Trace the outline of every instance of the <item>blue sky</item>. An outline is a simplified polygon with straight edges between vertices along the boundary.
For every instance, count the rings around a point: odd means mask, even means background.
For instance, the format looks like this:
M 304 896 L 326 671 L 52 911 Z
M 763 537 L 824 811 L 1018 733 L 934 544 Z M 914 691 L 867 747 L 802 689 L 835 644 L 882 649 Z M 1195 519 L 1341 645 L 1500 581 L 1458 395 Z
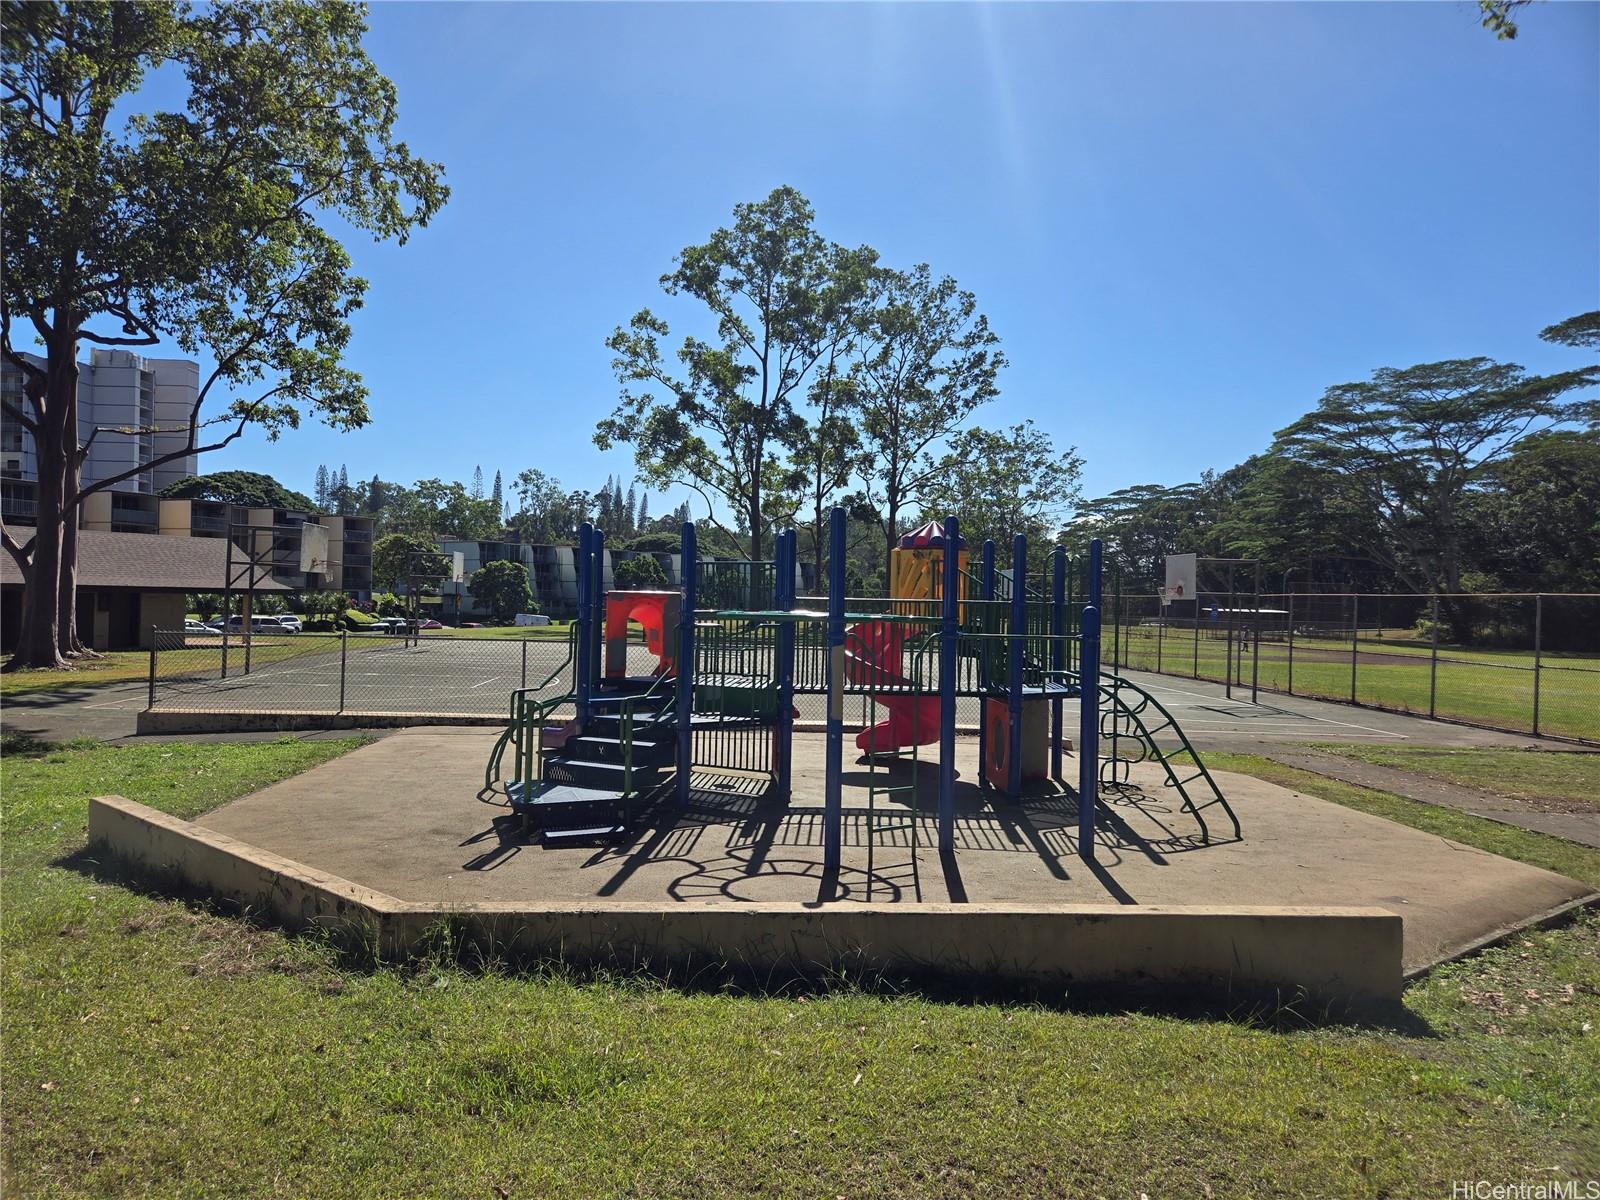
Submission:
M 309 425 L 273 445 L 254 434 L 204 467 L 261 469 L 307 491 L 319 461 L 400 482 L 537 466 L 578 487 L 633 470 L 629 451 L 597 452 L 591 428 L 617 396 L 604 337 L 645 304 L 680 328 L 694 316 L 656 286 L 676 251 L 728 220 L 733 205 L 789 183 L 811 198 L 826 237 L 875 246 L 891 265 L 925 261 L 975 291 L 1011 361 L 984 424 L 1033 418 L 1084 456 L 1087 495 L 1143 481 L 1179 482 L 1240 461 L 1335 385 L 1382 367 L 1481 354 L 1548 370 L 1578 364 L 1578 355 L 1537 341 L 1540 327 L 1600 304 L 1600 5 L 1552 2 L 1522 10 L 1520 39 L 1503 43 L 1479 27 L 1476 4 L 815 5 L 376 4 L 368 49 L 399 87 L 402 136 L 446 167 L 454 198 L 407 246 L 354 244 L 358 268 L 373 284 L 348 356 L 373 389 L 373 425 L 346 435 Z

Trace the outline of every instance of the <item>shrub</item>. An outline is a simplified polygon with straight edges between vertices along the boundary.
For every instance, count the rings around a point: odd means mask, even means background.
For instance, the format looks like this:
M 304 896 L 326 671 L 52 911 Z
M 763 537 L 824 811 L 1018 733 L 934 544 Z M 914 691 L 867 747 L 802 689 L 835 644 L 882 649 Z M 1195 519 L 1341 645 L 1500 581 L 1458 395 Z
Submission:
M 528 571 L 523 564 L 509 560 L 498 560 L 487 563 L 473 574 L 469 583 L 469 592 L 480 606 L 490 611 L 496 620 L 503 623 L 511 620 L 516 613 L 536 612 Z
M 669 583 L 666 573 L 656 559 L 646 555 L 616 563 L 613 574 L 615 591 L 628 591 L 657 590 L 666 588 Z

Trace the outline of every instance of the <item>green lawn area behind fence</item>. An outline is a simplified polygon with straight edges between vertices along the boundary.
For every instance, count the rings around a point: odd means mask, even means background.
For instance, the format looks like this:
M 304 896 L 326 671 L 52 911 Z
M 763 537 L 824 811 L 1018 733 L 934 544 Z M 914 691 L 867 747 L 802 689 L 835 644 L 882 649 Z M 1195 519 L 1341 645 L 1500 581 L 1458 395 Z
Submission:
M 1459 720 L 1507 730 L 1600 741 L 1600 657 L 1571 654 L 1544 654 L 1536 671 L 1534 655 L 1528 652 L 1440 646 L 1436 664 L 1431 646 L 1400 631 L 1385 639 L 1366 629 L 1360 639 L 1288 637 L 1281 632 L 1255 646 L 1247 630 L 1236 630 L 1231 647 L 1225 631 L 1146 623 L 1107 627 L 1102 634 L 1102 662 L 1135 669 L 1222 682 L 1228 678 L 1231 658 L 1233 684 L 1249 688 L 1253 677 L 1261 689 Z

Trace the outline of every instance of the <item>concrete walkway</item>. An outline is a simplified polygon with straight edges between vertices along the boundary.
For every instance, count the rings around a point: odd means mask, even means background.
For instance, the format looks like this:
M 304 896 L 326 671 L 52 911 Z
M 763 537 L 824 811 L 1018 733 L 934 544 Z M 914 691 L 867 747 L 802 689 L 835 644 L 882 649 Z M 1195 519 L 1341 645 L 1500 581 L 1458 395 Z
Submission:
M 1350 784 L 1381 790 L 1420 802 L 1448 807 L 1482 818 L 1532 831 L 1555 836 L 1600 849 L 1600 810 L 1585 812 L 1548 812 L 1521 805 L 1511 798 L 1391 767 L 1367 763 L 1315 749 L 1294 747 L 1290 748 L 1263 748 L 1259 752 L 1275 761 Z

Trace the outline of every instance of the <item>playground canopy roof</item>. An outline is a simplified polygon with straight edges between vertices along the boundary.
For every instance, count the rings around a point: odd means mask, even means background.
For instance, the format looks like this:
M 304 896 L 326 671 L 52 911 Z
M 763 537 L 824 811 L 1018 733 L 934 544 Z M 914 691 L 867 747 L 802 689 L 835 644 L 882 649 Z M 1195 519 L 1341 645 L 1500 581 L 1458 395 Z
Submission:
M 918 549 L 943 548 L 946 543 L 942 527 L 937 522 L 930 522 L 901 536 L 896 545 L 902 549 Z M 966 539 L 958 536 L 957 549 L 965 549 Z

